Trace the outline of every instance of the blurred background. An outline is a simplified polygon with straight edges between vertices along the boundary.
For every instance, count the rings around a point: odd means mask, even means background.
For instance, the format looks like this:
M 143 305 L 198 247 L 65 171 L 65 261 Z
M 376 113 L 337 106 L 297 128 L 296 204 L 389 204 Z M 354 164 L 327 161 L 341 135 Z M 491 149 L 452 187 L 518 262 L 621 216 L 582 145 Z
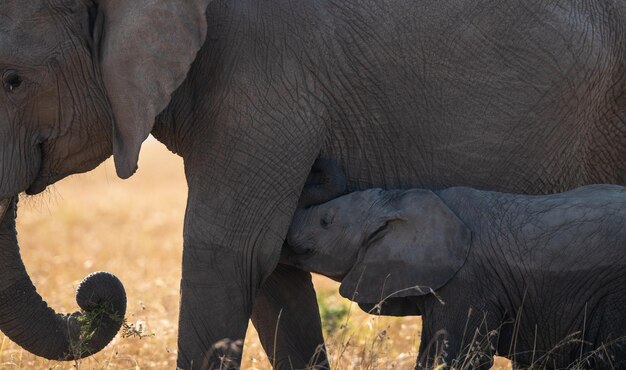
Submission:
M 78 309 L 74 300 L 74 290 L 83 277 L 94 271 L 109 271 L 118 276 L 125 285 L 129 299 L 127 321 L 143 333 L 143 337 L 122 338 L 119 334 L 104 351 L 92 357 L 76 362 L 65 363 L 43 360 L 27 353 L 0 334 L 0 369 L 174 369 L 176 362 L 176 344 L 182 248 L 182 228 L 186 198 L 186 188 L 181 159 L 151 137 L 144 145 L 137 174 L 127 181 L 117 179 L 112 161 L 108 161 L 90 173 L 71 177 L 48 189 L 44 194 L 33 197 L 23 197 L 20 202 L 18 229 L 22 254 L 33 282 L 50 306 L 62 312 L 72 312 Z M 365 314 L 337 293 L 337 284 L 326 278 L 314 276 L 332 369 L 413 369 L 419 343 L 421 322 L 419 317 L 397 318 L 381 318 Z M 243 357 L 242 369 L 271 369 L 254 329 L 250 324 Z M 510 369 L 508 362 L 497 358 L 495 369 Z

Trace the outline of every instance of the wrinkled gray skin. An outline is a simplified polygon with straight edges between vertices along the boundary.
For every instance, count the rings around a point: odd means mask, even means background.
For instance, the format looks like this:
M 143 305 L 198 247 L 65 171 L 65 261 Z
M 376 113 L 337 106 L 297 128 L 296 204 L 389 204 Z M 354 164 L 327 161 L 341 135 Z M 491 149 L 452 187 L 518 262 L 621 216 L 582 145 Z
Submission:
M 282 244 L 312 163 L 318 155 L 337 161 L 346 172 L 349 189 L 418 187 L 435 189 L 458 185 L 521 193 L 549 193 L 592 183 L 626 183 L 625 81 L 626 10 L 623 0 L 598 0 L 592 7 L 569 1 L 522 3 L 516 0 L 423 2 L 411 0 L 316 1 L 202 0 L 0 0 L 0 199 L 11 199 L 20 192 L 35 194 L 70 174 L 88 171 L 113 154 L 118 174 L 125 179 L 133 174 L 141 144 L 150 132 L 184 159 L 189 194 L 185 222 L 178 361 L 181 368 L 218 366 L 223 351 L 212 346 L 222 338 L 243 339 L 251 315 L 277 368 L 304 367 L 323 341 L 310 275 L 288 267 L 276 268 Z M 33 329 L 24 326 L 25 335 L 36 335 Z
M 375 189 L 351 193 L 321 205 L 297 211 L 288 234 L 288 243 L 293 249 L 289 259 L 295 266 L 342 281 L 340 291 L 343 296 L 375 310 L 383 308 L 397 315 L 423 314 L 423 325 L 418 368 L 432 368 L 436 359 L 452 364 L 467 361 L 475 368 L 490 368 L 494 354 L 508 357 L 521 367 L 563 369 L 583 359 L 580 369 L 623 368 L 626 364 L 626 315 L 623 309 L 626 297 L 626 188 L 612 185 L 591 185 L 555 195 L 532 196 L 482 191 L 461 187 L 432 192 L 427 190 L 387 191 Z M 437 354 L 436 350 L 445 345 L 444 354 Z M 377 306 L 378 301 L 389 300 Z

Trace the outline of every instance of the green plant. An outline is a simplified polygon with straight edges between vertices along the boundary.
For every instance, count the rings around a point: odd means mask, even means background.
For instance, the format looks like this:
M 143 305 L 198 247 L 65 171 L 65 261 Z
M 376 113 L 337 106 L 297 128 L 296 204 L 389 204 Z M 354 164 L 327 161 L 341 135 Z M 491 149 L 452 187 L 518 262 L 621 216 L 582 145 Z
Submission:
M 339 299 L 334 295 L 326 293 L 318 296 L 318 303 L 320 311 L 320 315 L 322 320 L 323 328 L 326 334 L 331 334 L 346 325 L 347 320 L 346 319 L 350 311 L 350 305 Z
M 154 336 L 154 333 L 145 333 L 143 325 L 139 324 L 138 325 L 129 323 L 125 317 L 112 313 L 113 309 L 110 304 L 102 304 L 87 312 L 83 311 L 75 313 L 71 316 L 75 316 L 79 326 L 78 340 L 70 340 L 70 353 L 66 356 L 69 358 L 81 358 L 91 351 L 88 344 L 95 334 L 96 330 L 101 326 L 103 320 L 107 318 L 113 320 L 121 325 L 122 338 L 128 338 L 135 337 L 141 339 Z M 78 364 L 75 365 L 78 369 Z

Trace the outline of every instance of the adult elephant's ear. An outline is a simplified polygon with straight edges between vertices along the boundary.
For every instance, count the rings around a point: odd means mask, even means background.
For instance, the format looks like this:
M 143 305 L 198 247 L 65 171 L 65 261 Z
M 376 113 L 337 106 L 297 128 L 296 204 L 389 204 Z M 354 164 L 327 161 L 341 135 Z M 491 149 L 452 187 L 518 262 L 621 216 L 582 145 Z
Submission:
M 377 222 L 373 222 L 373 227 L 355 265 L 343 280 L 340 289 L 341 295 L 359 303 L 374 304 L 385 299 L 425 295 L 443 286 L 456 274 L 466 261 L 470 249 L 471 239 L 471 232 L 437 195 L 427 190 L 409 190 L 389 202 L 387 213 Z
M 204 41 L 206 34 L 206 20 L 205 13 L 210 0 L 97 0 L 99 16 L 103 17 L 100 38 L 100 60 L 103 79 L 110 101 L 115 119 L 113 149 L 117 173 L 120 178 L 129 178 L 136 170 L 140 147 L 152 129 L 155 118 L 169 103 L 171 94 L 184 80 L 191 64 Z

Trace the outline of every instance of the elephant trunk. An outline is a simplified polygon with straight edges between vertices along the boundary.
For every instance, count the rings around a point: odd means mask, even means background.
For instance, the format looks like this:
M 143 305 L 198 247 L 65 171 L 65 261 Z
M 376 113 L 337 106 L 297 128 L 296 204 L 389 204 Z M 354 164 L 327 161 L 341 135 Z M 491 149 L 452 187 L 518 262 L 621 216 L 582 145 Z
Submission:
M 298 208 L 303 208 L 324 203 L 346 193 L 347 182 L 345 174 L 339 166 L 333 160 L 317 159 L 314 164 L 305 185 L 298 202 Z
M 126 295 L 122 283 L 113 275 L 101 272 L 92 274 L 85 278 L 77 289 L 76 300 L 82 311 L 69 314 L 58 314 L 46 304 L 37 292 L 26 271 L 20 255 L 15 226 L 17 203 L 16 199 L 0 200 L 0 329 L 6 336 L 26 350 L 38 356 L 53 360 L 73 360 L 83 358 L 102 350 L 115 336 L 122 326 L 126 308 Z

